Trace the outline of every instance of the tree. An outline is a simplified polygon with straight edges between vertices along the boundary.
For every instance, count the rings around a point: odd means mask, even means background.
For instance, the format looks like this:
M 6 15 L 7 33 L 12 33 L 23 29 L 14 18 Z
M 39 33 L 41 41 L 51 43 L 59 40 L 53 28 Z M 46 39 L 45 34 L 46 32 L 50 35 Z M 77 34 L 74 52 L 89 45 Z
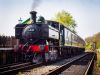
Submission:
M 94 43 L 96 43 L 96 48 L 99 49 L 100 47 L 100 32 L 97 33 L 90 37 L 88 37 L 85 39 L 86 43 L 86 47 L 88 48 Z
M 95 43 L 96 41 L 96 47 L 99 48 L 100 48 L 100 32 L 99 32 L 95 34 L 94 33 L 93 39 Z
M 75 29 L 77 25 L 76 25 L 75 21 L 71 15 L 71 14 L 63 10 L 62 11 L 57 13 L 54 19 L 56 21 L 62 24 L 70 29 L 74 32 L 76 33 L 76 30 Z
M 92 38 L 93 40 L 93 37 L 87 37 L 86 39 L 85 37 L 86 45 L 86 49 L 91 49 L 91 47 L 93 42 Z

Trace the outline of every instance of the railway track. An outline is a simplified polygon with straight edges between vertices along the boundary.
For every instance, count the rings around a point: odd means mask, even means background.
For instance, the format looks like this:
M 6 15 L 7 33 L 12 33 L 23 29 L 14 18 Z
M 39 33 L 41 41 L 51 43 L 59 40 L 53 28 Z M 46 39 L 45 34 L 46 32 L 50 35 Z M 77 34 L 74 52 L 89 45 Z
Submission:
M 84 53 L 84 54 L 79 55 L 72 58 L 66 59 L 63 60 L 49 65 L 45 65 L 35 68 L 32 69 L 27 71 L 27 70 L 23 72 L 21 72 L 23 73 L 19 75 L 57 75 L 61 73 L 61 70 L 65 70 L 61 67 L 63 67 L 67 68 L 65 66 L 67 65 L 68 66 L 72 64 L 74 62 L 86 56 L 87 54 L 88 56 L 88 53 Z
M 38 63 L 40 64 L 33 64 L 30 62 L 26 62 L 28 63 L 22 63 L 18 64 L 20 63 L 16 64 L 7 66 L 0 68 L 0 75 L 9 75 L 7 74 L 13 75 L 17 73 L 15 72 L 18 72 L 20 70 L 24 70 L 28 68 L 35 67 L 33 68 L 40 66 L 42 64 Z
M 60 67 L 58 67 L 58 68 L 51 71 L 46 74 L 47 75 L 91 75 L 89 74 L 88 74 L 90 67 L 94 59 L 94 53 L 88 53 L 88 54 L 81 58 L 69 63 L 70 64 L 65 64 Z M 91 73 L 92 73 L 92 72 L 91 71 Z

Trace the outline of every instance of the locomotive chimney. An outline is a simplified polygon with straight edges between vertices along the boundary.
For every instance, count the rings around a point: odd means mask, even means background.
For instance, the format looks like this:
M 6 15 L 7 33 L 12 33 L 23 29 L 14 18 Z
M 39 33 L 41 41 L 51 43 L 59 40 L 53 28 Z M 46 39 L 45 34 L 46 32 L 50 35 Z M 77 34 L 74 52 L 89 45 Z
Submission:
M 37 12 L 36 11 L 32 11 L 30 12 L 31 16 L 31 17 L 33 21 L 33 23 L 36 23 L 36 16 Z

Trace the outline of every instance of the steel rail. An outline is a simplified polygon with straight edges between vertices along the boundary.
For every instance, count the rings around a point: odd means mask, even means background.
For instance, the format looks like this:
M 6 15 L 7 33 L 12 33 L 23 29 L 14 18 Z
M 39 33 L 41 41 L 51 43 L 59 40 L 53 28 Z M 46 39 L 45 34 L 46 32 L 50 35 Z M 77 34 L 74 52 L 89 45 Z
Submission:
M 88 65 L 88 67 L 84 74 L 84 75 L 88 75 L 90 69 L 94 60 L 95 54 L 95 52 L 91 60 Z
M 43 74 L 46 75 L 57 75 L 63 71 L 67 68 L 73 63 L 78 60 L 79 60 L 89 54 L 86 54 L 82 56 L 69 62 L 68 62 L 65 64 L 53 70 L 49 71 L 50 72 Z

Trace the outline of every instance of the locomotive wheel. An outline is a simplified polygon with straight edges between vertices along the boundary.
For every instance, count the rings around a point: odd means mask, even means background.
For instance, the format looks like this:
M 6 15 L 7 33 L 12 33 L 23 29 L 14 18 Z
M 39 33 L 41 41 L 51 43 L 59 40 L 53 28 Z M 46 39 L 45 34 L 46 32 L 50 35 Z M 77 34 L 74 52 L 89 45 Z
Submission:
M 25 53 L 23 54 L 24 58 L 23 57 L 24 61 L 28 62 L 26 61 L 31 61 L 33 56 L 32 53 Z
M 42 63 L 43 62 L 42 53 L 34 53 L 33 56 L 32 62 L 35 63 Z
M 50 61 L 52 61 L 57 60 L 58 56 L 57 52 L 58 54 L 57 50 L 53 49 L 55 50 L 50 50 L 49 53 L 49 57 Z

